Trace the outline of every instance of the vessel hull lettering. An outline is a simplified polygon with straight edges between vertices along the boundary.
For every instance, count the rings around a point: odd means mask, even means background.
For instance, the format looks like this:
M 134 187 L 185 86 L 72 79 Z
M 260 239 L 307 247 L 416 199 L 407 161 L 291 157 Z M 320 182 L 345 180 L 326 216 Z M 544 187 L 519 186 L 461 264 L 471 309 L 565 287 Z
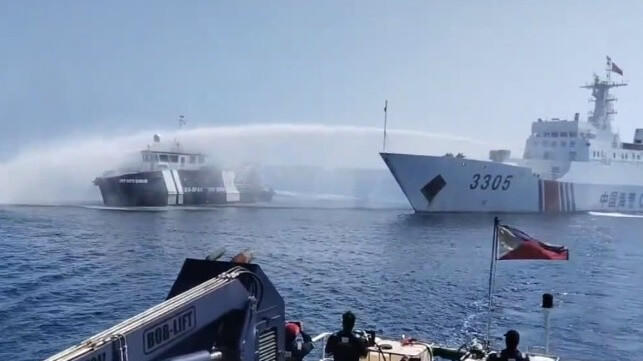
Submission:
M 584 183 L 565 177 L 555 180 L 542 179 L 528 168 L 508 164 L 475 160 L 433 156 L 387 153 L 380 154 L 411 205 L 416 212 L 497 212 L 520 213 L 564 213 L 594 211 L 643 211 L 643 185 L 632 184 L 614 185 L 601 183 L 598 175 Z M 427 185 L 438 176 L 445 184 L 428 196 Z
M 163 206 L 186 205 L 212 205 L 232 203 L 244 203 L 267 202 L 271 200 L 273 195 L 272 189 L 258 184 L 247 185 L 234 183 L 234 174 L 229 172 L 224 182 L 221 169 L 205 168 L 200 170 L 165 170 L 141 172 L 107 177 L 100 177 L 95 180 L 95 184 L 99 187 L 105 206 L 159 207 Z

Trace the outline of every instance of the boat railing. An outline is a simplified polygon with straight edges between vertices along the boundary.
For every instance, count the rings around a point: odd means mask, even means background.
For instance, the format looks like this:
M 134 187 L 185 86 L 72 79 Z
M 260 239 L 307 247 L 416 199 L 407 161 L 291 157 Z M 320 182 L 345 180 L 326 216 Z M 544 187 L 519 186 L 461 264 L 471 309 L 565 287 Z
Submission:
M 371 341 L 375 343 L 369 345 L 369 352 L 367 356 L 360 358 L 360 360 L 367 361 L 401 361 L 413 358 L 426 361 L 433 360 L 437 354 L 433 352 L 436 350 L 435 345 L 421 341 L 409 340 L 409 344 L 404 344 L 404 339 L 401 341 L 395 341 L 391 339 L 382 339 L 376 337 Z M 320 350 L 318 361 L 332 361 L 334 357 L 326 355 L 325 347 L 328 339 L 333 333 L 325 332 L 311 338 L 315 348 Z M 421 346 L 421 353 L 426 353 L 425 357 L 419 356 L 419 358 L 412 355 L 399 346 Z M 453 358 L 447 358 L 447 360 L 456 359 L 460 359 L 463 353 L 456 349 L 439 348 L 447 351 L 448 355 L 450 351 L 454 355 Z M 419 352 L 416 348 L 410 352 Z M 391 346 L 391 344 L 398 344 L 398 346 Z
M 526 352 L 530 353 L 534 353 L 545 354 L 546 352 L 546 348 L 543 346 L 534 345 L 531 345 L 527 346 Z
M 315 348 L 320 350 L 320 352 L 318 360 L 323 361 L 333 360 L 332 359 L 332 357 L 326 357 L 325 348 L 327 341 L 327 339 L 333 334 L 330 332 L 324 332 L 312 337 L 312 341 L 315 346 Z M 319 344 L 321 344 L 321 347 L 318 347 Z

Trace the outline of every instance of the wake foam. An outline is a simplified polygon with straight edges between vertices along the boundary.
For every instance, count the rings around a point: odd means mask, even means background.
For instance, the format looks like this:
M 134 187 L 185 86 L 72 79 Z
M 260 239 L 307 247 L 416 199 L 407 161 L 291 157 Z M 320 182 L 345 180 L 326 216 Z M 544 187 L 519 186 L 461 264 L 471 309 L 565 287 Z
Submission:
M 595 216 L 609 217 L 624 218 L 643 218 L 643 214 L 633 214 L 614 212 L 598 212 L 590 211 L 589 214 Z
M 302 166 L 331 169 L 348 168 L 373 169 L 386 169 L 379 156 L 382 146 L 382 130 L 377 128 L 345 126 L 271 124 L 221 127 L 209 127 L 167 132 L 160 132 L 162 142 L 169 143 L 176 139 L 187 150 L 199 150 L 211 155 L 215 161 L 225 164 L 252 162 L 270 166 Z M 92 183 L 93 179 L 107 170 L 117 168 L 140 157 L 137 153 L 151 143 L 154 130 L 129 135 L 106 138 L 97 136 L 66 140 L 55 143 L 32 146 L 0 164 L 0 203 L 51 204 L 61 202 L 79 202 L 100 200 L 100 193 Z M 463 137 L 414 131 L 387 130 L 387 151 L 426 154 L 462 153 L 471 158 L 482 158 L 489 149 L 489 144 Z M 275 188 L 287 190 L 277 184 Z

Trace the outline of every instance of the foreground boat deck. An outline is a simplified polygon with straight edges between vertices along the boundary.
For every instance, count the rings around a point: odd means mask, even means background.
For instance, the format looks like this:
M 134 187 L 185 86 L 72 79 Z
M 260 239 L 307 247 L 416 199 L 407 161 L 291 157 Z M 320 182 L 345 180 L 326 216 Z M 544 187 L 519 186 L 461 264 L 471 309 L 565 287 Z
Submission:
M 368 356 L 359 359 L 365 361 L 431 361 L 435 359 L 462 361 L 487 360 L 490 354 L 484 351 L 480 348 L 473 347 L 469 348 L 464 345 L 458 349 L 421 341 L 403 342 L 399 340 L 387 339 L 376 337 L 374 346 L 370 346 Z M 311 338 L 317 350 L 312 353 L 318 352 L 319 361 L 332 361 L 334 358 L 325 356 L 325 347 L 327 339 L 332 333 L 326 332 Z M 530 361 L 560 361 L 560 358 L 556 356 L 527 352 Z M 315 359 L 314 355 L 309 355 L 308 359 Z

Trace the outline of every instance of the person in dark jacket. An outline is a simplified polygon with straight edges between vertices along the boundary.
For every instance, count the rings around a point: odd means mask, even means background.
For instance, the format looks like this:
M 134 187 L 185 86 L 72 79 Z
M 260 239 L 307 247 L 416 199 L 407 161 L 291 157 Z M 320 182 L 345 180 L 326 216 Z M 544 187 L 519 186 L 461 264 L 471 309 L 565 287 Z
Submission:
M 492 361 L 529 361 L 529 357 L 523 353 L 519 351 L 518 346 L 520 340 L 520 336 L 517 330 L 510 330 L 504 334 L 505 340 L 506 348 L 501 351 L 499 355 L 497 354 L 491 354 L 489 360 Z
M 333 356 L 334 361 L 358 361 L 360 357 L 365 357 L 368 353 L 367 343 L 354 335 L 353 330 L 356 318 L 352 312 L 349 311 L 344 313 L 342 319 L 342 330 L 337 332 L 329 337 L 325 349 L 326 353 Z
M 303 329 L 296 323 L 290 322 L 285 324 L 285 355 L 286 361 L 302 361 L 306 355 L 310 353 L 314 347 L 311 337 L 303 331 Z

